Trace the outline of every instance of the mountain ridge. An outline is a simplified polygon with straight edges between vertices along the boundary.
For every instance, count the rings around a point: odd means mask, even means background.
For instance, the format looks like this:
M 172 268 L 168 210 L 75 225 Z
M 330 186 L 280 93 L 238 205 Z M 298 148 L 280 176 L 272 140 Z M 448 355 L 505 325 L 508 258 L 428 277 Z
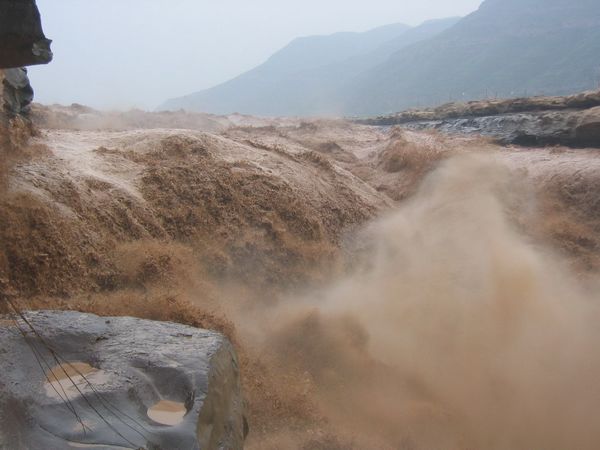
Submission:
M 534 94 L 551 95 L 565 95 L 594 88 L 594 57 L 600 57 L 600 2 L 585 0 L 485 0 L 479 9 L 442 34 L 395 53 L 387 62 L 361 75 L 346 92 L 345 111 L 358 115 L 372 115 L 389 113 L 417 106 L 432 106 L 454 100 L 470 100 L 492 96 L 501 97 L 525 96 Z M 600 63 L 596 75 L 600 76 Z
M 418 27 L 406 30 L 382 27 L 377 31 L 387 30 L 386 40 L 378 45 L 364 44 L 359 51 L 357 42 L 369 35 L 358 33 L 337 34 L 326 37 L 309 37 L 294 41 L 260 66 L 216 87 L 166 102 L 161 108 L 170 109 L 182 108 L 221 114 L 236 112 L 265 116 L 290 115 L 327 115 L 370 116 L 388 114 L 414 107 L 431 107 L 451 101 L 465 101 L 492 97 L 509 98 L 537 95 L 566 95 L 600 87 L 600 0 L 485 0 L 478 10 L 461 19 L 452 18 L 436 22 L 426 22 Z M 300 45 L 314 55 L 299 57 L 293 51 Z M 354 47 L 339 44 L 339 39 L 355 39 Z
M 340 88 L 340 79 L 348 78 L 348 74 L 355 76 L 362 71 L 383 61 L 396 50 L 425 38 L 456 23 L 459 17 L 428 21 L 417 27 L 411 27 L 401 24 L 394 24 L 376 28 L 362 33 L 342 32 L 324 36 L 310 36 L 298 38 L 273 55 L 263 64 L 217 86 L 179 98 L 168 100 L 158 109 L 188 109 L 194 111 L 209 111 L 219 114 L 227 114 L 236 112 L 259 115 L 301 115 L 322 114 L 329 115 L 339 113 L 344 103 Z M 325 46 L 324 53 L 335 55 L 327 60 L 310 53 L 308 60 L 297 56 L 302 47 L 311 47 L 315 44 Z M 287 103 L 280 102 L 283 95 Z M 341 39 L 345 45 L 340 47 Z M 352 40 L 361 40 L 358 44 Z

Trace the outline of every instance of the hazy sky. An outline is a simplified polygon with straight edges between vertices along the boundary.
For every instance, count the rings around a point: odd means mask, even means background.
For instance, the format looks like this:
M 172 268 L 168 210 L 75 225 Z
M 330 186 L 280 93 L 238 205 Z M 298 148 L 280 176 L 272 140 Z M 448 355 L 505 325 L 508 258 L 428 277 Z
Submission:
M 416 25 L 425 20 L 467 14 L 477 9 L 482 0 L 199 0 L 38 0 L 46 35 L 53 40 L 54 60 L 50 65 L 31 68 L 30 73 L 38 101 L 45 103 L 80 103 L 100 108 L 123 108 L 136 107 L 152 109 L 168 98 L 188 94 L 225 81 L 261 63 L 277 50 L 296 37 L 317 34 L 328 34 L 339 31 L 362 31 L 382 25 L 399 22 Z

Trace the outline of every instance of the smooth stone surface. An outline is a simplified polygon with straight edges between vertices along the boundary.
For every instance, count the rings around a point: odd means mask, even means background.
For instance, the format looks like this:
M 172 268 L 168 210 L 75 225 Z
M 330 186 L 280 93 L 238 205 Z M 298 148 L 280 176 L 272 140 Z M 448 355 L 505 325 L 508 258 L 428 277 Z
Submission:
M 74 312 L 43 311 L 24 313 L 46 343 L 47 347 L 30 330 L 26 341 L 15 325 L 0 327 L 0 448 L 13 450 L 87 448 L 106 449 L 141 448 L 156 450 L 243 449 L 244 431 L 243 404 L 236 356 L 229 340 L 217 333 L 172 323 L 156 322 L 131 318 L 107 318 Z M 158 406 L 158 415 L 152 418 L 148 412 Z M 22 329 L 27 330 L 25 322 L 18 320 Z

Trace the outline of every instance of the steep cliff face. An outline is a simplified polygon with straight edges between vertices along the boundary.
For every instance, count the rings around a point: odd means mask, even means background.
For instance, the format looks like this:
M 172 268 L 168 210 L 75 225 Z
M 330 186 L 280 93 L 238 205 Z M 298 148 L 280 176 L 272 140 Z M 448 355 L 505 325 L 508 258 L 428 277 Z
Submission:
M 51 61 L 52 55 L 50 48 L 51 41 L 45 37 L 42 29 L 41 18 L 35 0 L 0 0 L 0 68 L 10 68 L 41 64 L 45 64 Z

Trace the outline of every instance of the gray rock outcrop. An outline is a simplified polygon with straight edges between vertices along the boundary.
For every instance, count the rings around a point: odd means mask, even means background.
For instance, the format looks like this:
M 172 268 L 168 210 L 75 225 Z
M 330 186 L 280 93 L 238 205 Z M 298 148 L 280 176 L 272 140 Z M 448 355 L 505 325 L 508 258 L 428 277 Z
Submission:
M 172 323 L 156 322 L 125 317 L 109 318 L 74 312 L 44 311 L 24 313 L 39 335 L 34 334 L 20 318 L 16 323 L 4 318 L 0 331 L 0 448 L 13 450 L 24 449 L 67 449 L 71 448 L 172 450 L 213 449 L 233 450 L 243 448 L 245 425 L 237 359 L 229 340 L 217 333 Z
M 359 123 L 378 126 L 392 126 L 397 125 L 414 130 L 422 130 L 433 129 L 447 133 L 477 134 L 490 137 L 502 144 L 514 144 L 528 146 L 563 145 L 574 147 L 600 147 L 600 91 L 588 91 L 576 95 L 557 97 L 536 97 L 501 100 L 482 100 L 465 103 L 449 103 L 436 108 L 403 111 L 392 115 L 355 120 Z
M 413 122 L 404 124 L 406 128 L 417 130 L 435 129 L 442 132 L 449 133 L 477 134 L 490 137 L 502 144 L 513 144 L 527 146 L 563 145 L 576 148 L 587 147 L 600 147 L 600 106 L 589 110 L 579 111 L 568 110 L 560 111 L 519 113 L 477 117 L 451 118 L 440 120 Z
M 4 110 L 9 116 L 26 115 L 30 112 L 30 106 L 34 97 L 34 92 L 28 77 L 26 68 L 13 68 L 11 69 L 5 69 L 2 81 L 3 91 Z

